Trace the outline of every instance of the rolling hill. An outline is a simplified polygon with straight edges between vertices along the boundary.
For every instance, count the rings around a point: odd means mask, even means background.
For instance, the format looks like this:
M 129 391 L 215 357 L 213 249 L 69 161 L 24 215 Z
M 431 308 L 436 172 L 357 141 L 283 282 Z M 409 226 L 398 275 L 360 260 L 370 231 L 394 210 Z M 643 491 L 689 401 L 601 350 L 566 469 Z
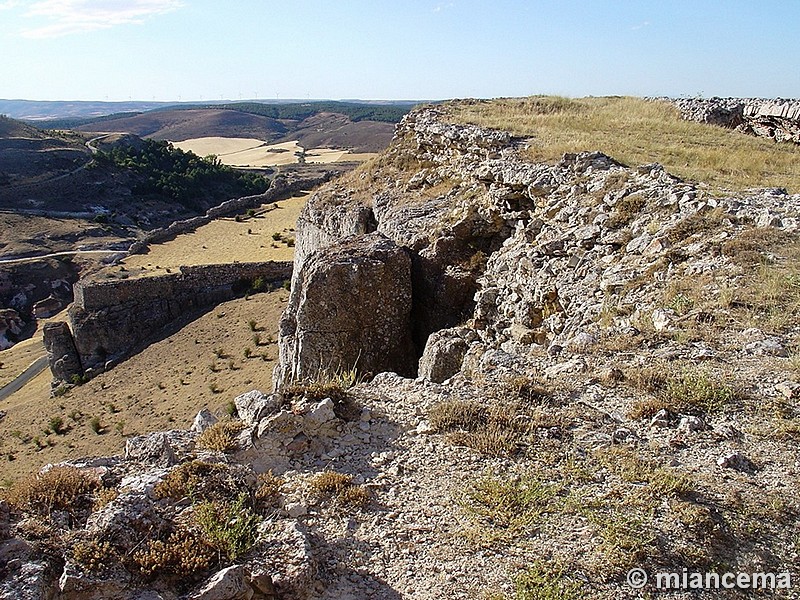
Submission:
M 253 138 L 272 143 L 297 140 L 304 148 L 331 147 L 348 149 L 357 152 L 378 152 L 387 146 L 394 132 L 394 123 L 387 121 L 356 120 L 344 114 L 332 112 L 314 112 L 309 116 L 295 119 L 277 118 L 230 109 L 203 108 L 153 111 L 111 119 L 105 119 L 77 126 L 76 130 L 89 133 L 114 132 L 123 132 L 158 140 L 181 141 L 203 137 Z
M 249 137 L 272 140 L 286 134 L 287 127 L 277 119 L 237 111 L 214 109 L 193 109 L 191 110 L 163 110 L 123 116 L 119 118 L 99 121 L 79 126 L 74 129 L 84 132 L 123 132 L 159 140 L 180 141 L 200 137 L 222 136 L 227 137 Z

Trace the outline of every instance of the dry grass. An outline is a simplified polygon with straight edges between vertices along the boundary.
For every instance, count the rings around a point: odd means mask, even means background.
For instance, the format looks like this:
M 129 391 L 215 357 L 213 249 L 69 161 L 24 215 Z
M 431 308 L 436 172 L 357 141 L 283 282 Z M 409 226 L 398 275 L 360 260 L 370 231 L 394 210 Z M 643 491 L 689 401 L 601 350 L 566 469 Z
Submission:
M 643 367 L 628 373 L 626 380 L 633 387 L 648 394 L 647 398 L 637 401 L 630 410 L 629 417 L 635 419 L 650 417 L 663 408 L 675 413 L 697 413 L 701 414 L 719 412 L 742 398 L 743 393 L 711 374 L 695 368 L 686 368 L 680 371 L 662 366 Z
M 12 506 L 20 510 L 46 515 L 50 514 L 54 510 L 70 510 L 76 508 L 82 498 L 97 487 L 97 482 L 91 479 L 78 469 L 71 467 L 54 467 L 45 473 L 30 476 L 15 483 L 6 495 L 7 502 Z
M 194 460 L 175 467 L 155 486 L 154 491 L 156 498 L 163 499 L 167 498 L 178 501 L 188 497 L 195 501 L 223 500 L 234 497 L 247 490 L 247 486 L 236 477 L 235 473 L 229 466 L 204 462 L 199 460 Z
M 456 121 L 509 131 L 516 135 L 532 137 L 528 155 L 533 160 L 556 161 L 566 152 L 594 151 L 599 150 L 628 165 L 637 165 L 659 162 L 670 172 L 686 179 L 704 182 L 718 188 L 741 189 L 760 186 L 786 187 L 791 191 L 800 191 L 800 147 L 790 144 L 780 144 L 717 127 L 682 120 L 678 110 L 670 105 L 631 97 L 614 97 L 574 99 L 538 96 L 528 98 L 456 103 L 448 106 L 450 118 Z
M 752 265 L 747 269 L 743 281 L 734 289 L 727 306 L 736 309 L 737 315 L 746 325 L 772 329 L 780 331 L 788 331 L 797 325 L 800 312 L 800 241 L 795 241 L 773 247 L 775 254 L 771 256 L 762 256 L 760 262 Z M 752 254 L 744 250 L 745 260 L 749 260 Z M 745 240 L 744 244 L 750 242 L 757 244 L 756 240 Z M 761 251 L 769 248 L 765 243 Z M 765 238 L 765 242 L 771 238 Z
M 204 431 L 198 438 L 197 442 L 197 446 L 204 449 L 227 453 L 235 452 L 239 447 L 237 438 L 246 426 L 240 421 L 226 420 L 217 422 Z
M 315 476 L 310 483 L 311 493 L 319 499 L 334 500 L 340 505 L 363 509 L 370 503 L 371 495 L 367 489 L 353 483 L 353 476 L 333 471 L 325 471 Z

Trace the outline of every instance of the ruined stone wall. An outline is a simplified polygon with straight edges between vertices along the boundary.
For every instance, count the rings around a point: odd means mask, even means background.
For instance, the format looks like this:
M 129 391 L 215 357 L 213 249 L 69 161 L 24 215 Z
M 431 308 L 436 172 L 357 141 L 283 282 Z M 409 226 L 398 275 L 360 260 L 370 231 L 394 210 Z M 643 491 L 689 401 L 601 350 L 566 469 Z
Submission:
M 800 100 L 749 98 L 714 98 L 709 99 L 695 98 L 682 98 L 676 99 L 662 98 L 656 99 L 669 101 L 679 109 L 684 119 L 731 128 L 735 128 L 743 132 L 780 141 L 789 141 L 800 144 Z
M 291 278 L 292 262 L 264 262 L 260 263 L 243 263 L 182 267 L 178 273 L 145 278 L 106 282 L 79 281 L 74 287 L 74 304 L 69 308 L 70 325 L 80 368 L 75 372 L 65 373 L 63 366 L 50 363 L 55 379 L 67 380 L 74 374 L 92 376 L 133 353 L 154 337 L 162 328 L 191 313 L 223 302 L 247 291 L 258 277 L 265 283 L 281 281 Z M 45 329 L 45 345 L 49 344 Z M 63 335 L 63 327 L 59 331 Z
M 174 222 L 168 226 L 151 231 L 143 239 L 136 242 L 130 246 L 129 251 L 132 255 L 145 252 L 149 244 L 158 243 L 171 239 L 180 234 L 193 231 L 217 218 L 239 214 L 245 210 L 281 200 L 295 193 L 315 187 L 327 181 L 333 176 L 333 172 L 327 172 L 321 176 L 310 178 L 294 179 L 290 180 L 282 176 L 276 177 L 267 191 L 263 194 L 231 199 L 211 208 L 203 215 Z

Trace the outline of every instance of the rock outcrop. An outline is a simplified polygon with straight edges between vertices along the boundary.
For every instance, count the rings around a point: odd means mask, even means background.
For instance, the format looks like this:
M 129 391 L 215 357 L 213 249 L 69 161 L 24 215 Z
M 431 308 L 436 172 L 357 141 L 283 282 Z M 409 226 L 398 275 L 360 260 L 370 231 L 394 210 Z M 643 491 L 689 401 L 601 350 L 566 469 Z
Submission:
M 54 380 L 60 382 L 69 382 L 74 377 L 81 377 L 84 372 L 69 325 L 65 322 L 52 322 L 45 325 L 43 329 L 43 336 L 45 348 L 47 352 L 50 369 Z
M 715 97 L 710 99 L 691 98 L 667 99 L 678 107 L 685 119 L 734 129 L 754 135 L 773 139 L 780 142 L 786 141 L 800 143 L 800 100 L 777 100 L 753 98 L 719 98 Z
M 280 322 L 280 361 L 274 379 L 279 386 L 295 380 L 313 379 L 322 372 L 334 372 L 356 368 L 362 372 L 394 371 L 404 375 L 412 375 L 415 369 L 411 334 L 411 263 L 408 253 L 379 232 L 348 238 L 336 245 L 318 250 L 307 257 L 295 275 L 287 308 Z
M 154 337 L 161 329 L 180 318 L 215 305 L 247 292 L 258 278 L 264 285 L 291 278 L 292 263 L 283 262 L 265 262 L 181 267 L 179 273 L 110 282 L 106 281 L 81 281 L 74 285 L 74 301 L 69 310 L 70 324 L 62 323 L 44 329 L 45 346 L 54 350 L 50 353 L 54 384 L 71 381 L 74 376 L 81 378 L 91 377 L 131 354 Z M 72 345 L 65 337 L 71 328 Z M 73 346 L 77 353 L 77 361 L 71 353 Z
M 465 351 L 464 341 L 443 335 L 430 340 L 433 332 L 467 324 L 487 346 L 522 350 L 532 345 L 557 350 L 597 336 L 598 322 L 610 302 L 630 305 L 636 321 L 659 306 L 642 306 L 643 289 L 658 287 L 660 274 L 627 291 L 645 273 L 704 272 L 712 268 L 735 272 L 737 267 L 721 259 L 696 258 L 675 248 L 696 233 L 697 248 L 708 248 L 707 234 L 736 236 L 745 221 L 795 232 L 799 222 L 790 209 L 798 200 L 781 190 L 765 190 L 723 199 L 705 198 L 696 186 L 681 181 L 656 164 L 629 168 L 598 152 L 567 155 L 556 165 L 530 163 L 522 153 L 526 143 L 505 133 L 446 122 L 440 109 L 428 108 L 407 114 L 378 168 L 323 187 L 309 201 L 297 230 L 298 245 L 304 247 L 296 265 L 304 265 L 319 248 L 336 248 L 339 262 L 355 246 L 350 236 L 340 247 L 342 236 L 375 229 L 411 253 L 413 359 L 426 355 L 420 366 L 433 381 L 449 377 Z M 303 296 L 299 269 L 295 275 L 293 299 L 280 334 L 282 381 L 294 373 L 309 375 L 326 362 L 339 366 L 352 364 L 353 357 L 368 351 L 357 339 L 304 353 L 298 341 L 325 319 L 326 299 Z M 737 103 L 724 104 L 703 117 L 708 122 L 722 122 L 721 111 L 737 112 Z M 315 317 L 298 321 L 291 316 L 299 311 Z
M 24 324 L 18 313 L 13 309 L 0 309 L 0 350 L 4 350 L 10 347 L 16 342 L 17 338 L 22 331 Z

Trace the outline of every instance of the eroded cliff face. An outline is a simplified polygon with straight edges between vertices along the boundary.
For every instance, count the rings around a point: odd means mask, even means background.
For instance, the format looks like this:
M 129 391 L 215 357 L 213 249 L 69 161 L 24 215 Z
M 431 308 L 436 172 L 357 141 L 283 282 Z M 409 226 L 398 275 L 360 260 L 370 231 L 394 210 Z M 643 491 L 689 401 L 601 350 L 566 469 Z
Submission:
M 658 163 L 629 168 L 598 152 L 565 156 L 555 165 L 533 163 L 524 158 L 525 141 L 501 132 L 447 122 L 446 108 L 426 108 L 410 113 L 398 127 L 393 144 L 376 162 L 324 187 L 311 198 L 298 223 L 295 286 L 303 276 L 305 265 L 320 249 L 336 245 L 345 237 L 376 230 L 409 251 L 411 259 L 411 331 L 416 357 L 420 357 L 431 333 L 464 324 L 477 333 L 476 354 L 495 347 L 523 356 L 536 346 L 554 352 L 624 328 L 669 327 L 668 322 L 679 315 L 663 307 L 665 282 L 698 276 L 724 277 L 734 281 L 746 274 L 737 258 L 722 248 L 755 226 L 794 232 L 798 227 L 798 197 L 774 188 L 720 198 L 668 174 Z M 292 374 L 314 375 L 303 368 L 296 342 L 297 328 L 281 337 L 282 383 Z M 339 356 L 326 347 L 304 347 L 306 355 L 320 355 L 339 365 Z M 354 324 L 372 317 L 372 307 L 362 314 L 354 304 L 351 315 Z M 296 296 L 284 318 L 291 321 L 304 302 Z M 364 346 L 348 349 L 348 356 L 368 351 Z

